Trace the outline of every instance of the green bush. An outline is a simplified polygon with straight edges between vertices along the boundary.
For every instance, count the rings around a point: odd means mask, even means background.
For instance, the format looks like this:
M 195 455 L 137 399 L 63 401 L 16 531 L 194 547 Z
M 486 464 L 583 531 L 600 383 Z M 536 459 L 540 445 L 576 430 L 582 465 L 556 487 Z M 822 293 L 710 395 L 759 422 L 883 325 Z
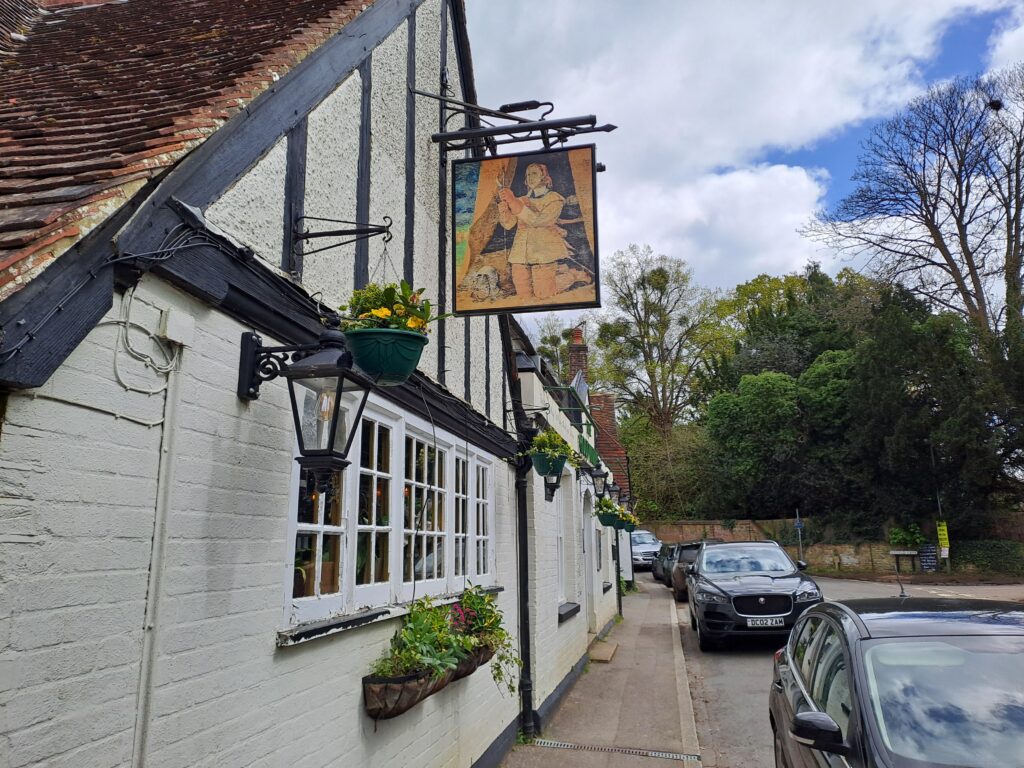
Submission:
M 952 542 L 951 551 L 953 568 L 959 569 L 973 567 L 979 570 L 1020 576 L 1024 576 L 1024 543 L 1008 540 L 978 540 L 972 541 Z
M 894 525 L 889 530 L 889 542 L 891 546 L 909 549 L 916 549 L 925 544 L 927 540 L 917 523 L 910 523 L 905 529 Z

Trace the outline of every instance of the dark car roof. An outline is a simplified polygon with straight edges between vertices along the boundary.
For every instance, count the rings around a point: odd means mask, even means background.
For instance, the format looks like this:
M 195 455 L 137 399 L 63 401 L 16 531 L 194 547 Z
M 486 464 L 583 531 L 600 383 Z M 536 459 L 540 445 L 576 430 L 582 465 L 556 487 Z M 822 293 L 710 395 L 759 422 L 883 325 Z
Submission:
M 914 597 L 868 598 L 825 602 L 818 607 L 829 612 L 832 605 L 855 615 L 866 631 L 866 636 L 875 638 L 911 636 L 987 635 L 996 634 L 1024 636 L 1024 604 L 1015 602 L 978 599 L 928 598 Z
M 777 541 L 769 540 L 759 540 L 737 541 L 724 542 L 720 540 L 705 540 L 704 542 L 707 546 L 716 548 L 729 547 L 743 547 L 753 545 L 769 545 L 780 546 Z

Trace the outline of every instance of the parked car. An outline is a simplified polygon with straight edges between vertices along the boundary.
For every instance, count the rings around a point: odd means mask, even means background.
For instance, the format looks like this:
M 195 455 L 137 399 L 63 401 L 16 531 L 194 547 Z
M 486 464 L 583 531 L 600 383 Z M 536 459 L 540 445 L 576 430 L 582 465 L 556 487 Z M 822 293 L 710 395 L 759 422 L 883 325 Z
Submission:
M 632 554 L 632 562 L 634 570 L 652 569 L 654 561 L 663 543 L 650 531 L 639 529 L 630 534 Z
M 665 579 L 666 567 L 670 558 L 674 558 L 674 550 L 677 545 L 673 543 L 662 543 L 657 554 L 652 562 L 652 575 L 655 580 L 664 583 Z
M 805 609 L 823 600 L 818 584 L 801 572 L 807 567 L 803 561 L 793 562 L 783 548 L 773 541 L 750 541 L 709 544 L 702 546 L 696 560 L 688 569 L 688 596 L 691 626 L 697 633 L 699 647 L 703 651 L 711 650 L 720 640 L 733 636 L 759 636 L 788 633 Z
M 688 568 L 696 559 L 703 544 L 708 543 L 722 543 L 721 539 L 716 538 L 697 541 L 687 542 L 680 544 L 675 554 L 675 560 L 666 583 L 673 591 L 676 601 L 681 602 L 686 600 L 688 595 L 687 579 L 688 575 Z
M 1024 762 L 1024 624 L 1024 604 L 997 601 L 907 597 L 823 602 L 802 614 L 786 645 L 775 654 L 773 682 L 769 693 L 769 714 L 773 735 L 776 768 L 802 768 L 806 766 L 847 765 L 871 768 L 885 766 L 1002 768 Z

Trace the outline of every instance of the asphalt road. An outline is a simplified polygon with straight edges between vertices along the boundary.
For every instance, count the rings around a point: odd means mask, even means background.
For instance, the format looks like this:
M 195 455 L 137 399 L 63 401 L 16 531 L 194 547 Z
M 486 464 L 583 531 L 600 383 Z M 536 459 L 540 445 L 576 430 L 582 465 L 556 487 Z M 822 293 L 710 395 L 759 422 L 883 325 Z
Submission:
M 733 642 L 711 653 L 703 653 L 698 649 L 695 634 L 689 627 L 688 609 L 685 603 L 678 605 L 680 627 L 704 768 L 766 768 L 773 765 L 772 739 L 767 710 L 767 698 L 771 681 L 773 652 L 781 645 L 778 641 Z M 906 593 L 915 596 L 973 597 L 1024 601 L 1024 584 L 1012 585 L 944 585 L 938 586 L 906 585 Z M 899 593 L 896 584 L 819 578 L 825 597 L 836 599 L 859 597 L 893 596 Z

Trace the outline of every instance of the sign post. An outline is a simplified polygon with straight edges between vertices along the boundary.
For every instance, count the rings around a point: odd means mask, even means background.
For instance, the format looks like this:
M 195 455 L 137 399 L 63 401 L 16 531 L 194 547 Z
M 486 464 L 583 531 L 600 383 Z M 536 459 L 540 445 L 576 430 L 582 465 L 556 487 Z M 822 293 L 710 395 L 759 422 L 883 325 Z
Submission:
M 945 521 L 936 521 L 936 527 L 939 546 L 939 554 L 940 558 L 945 558 L 946 564 L 947 572 L 951 572 L 950 544 L 949 540 L 947 524 Z
M 803 521 L 800 516 L 799 507 L 796 510 L 796 518 L 794 526 L 798 537 L 798 559 L 803 561 L 802 532 L 804 525 Z

